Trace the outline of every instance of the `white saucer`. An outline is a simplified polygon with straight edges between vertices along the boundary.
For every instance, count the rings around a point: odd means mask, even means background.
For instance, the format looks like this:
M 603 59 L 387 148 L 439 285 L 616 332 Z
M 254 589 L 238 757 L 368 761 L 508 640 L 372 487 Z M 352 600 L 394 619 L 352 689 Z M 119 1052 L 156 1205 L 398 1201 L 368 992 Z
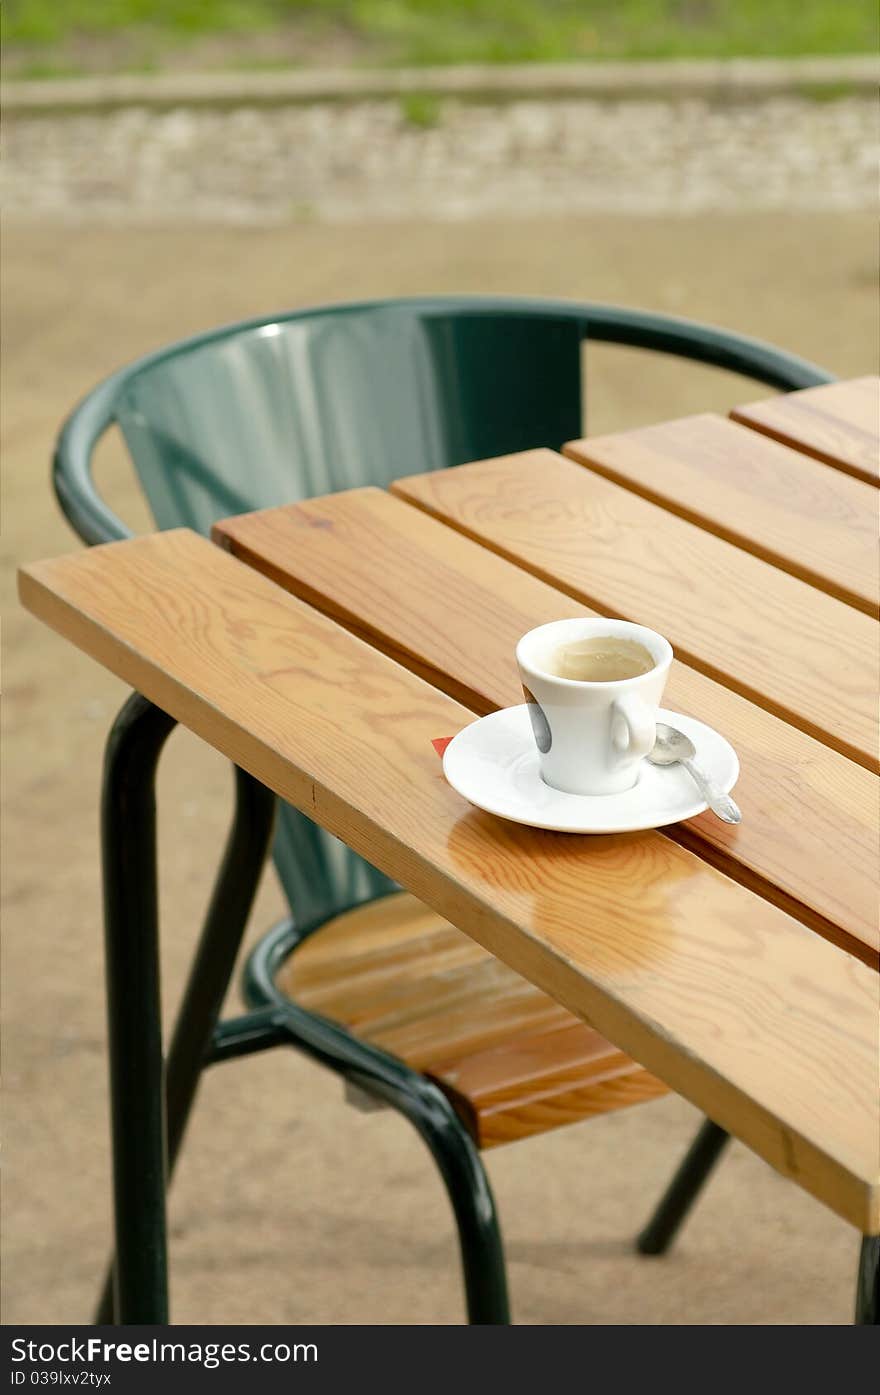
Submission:
M 679 765 L 662 768 L 643 760 L 637 785 L 619 794 L 596 796 L 576 795 L 556 790 L 542 780 L 527 704 L 494 712 L 464 728 L 452 739 L 443 756 L 444 775 L 455 790 L 476 807 L 511 821 L 562 832 L 607 833 L 655 828 L 693 817 L 708 807 L 689 774 Z M 693 741 L 699 763 L 726 793 L 737 781 L 740 766 L 735 752 L 722 735 L 698 720 L 660 708 L 658 719 L 684 732 Z

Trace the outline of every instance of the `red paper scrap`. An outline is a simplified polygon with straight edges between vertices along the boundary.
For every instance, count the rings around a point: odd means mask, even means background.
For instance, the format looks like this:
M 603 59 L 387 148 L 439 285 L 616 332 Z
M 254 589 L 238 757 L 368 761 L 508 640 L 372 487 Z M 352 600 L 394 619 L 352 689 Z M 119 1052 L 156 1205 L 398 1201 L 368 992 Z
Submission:
M 451 737 L 433 738 L 431 743 L 437 753 L 438 757 L 442 757 L 447 747 L 453 738 Z

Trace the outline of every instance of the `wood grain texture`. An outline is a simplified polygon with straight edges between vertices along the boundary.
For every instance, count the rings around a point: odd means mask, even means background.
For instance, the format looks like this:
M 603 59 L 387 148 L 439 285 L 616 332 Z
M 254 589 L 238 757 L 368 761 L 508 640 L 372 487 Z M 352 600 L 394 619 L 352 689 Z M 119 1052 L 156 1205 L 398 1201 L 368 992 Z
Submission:
M 876 696 L 880 671 L 880 627 L 874 620 L 621 487 L 548 450 L 537 450 L 408 478 L 391 486 L 396 492 L 603 614 L 635 620 L 665 634 L 681 659 L 871 769 L 877 769 Z
M 469 808 L 444 780 L 431 740 L 461 728 L 471 713 L 202 537 L 180 530 L 100 547 L 22 569 L 19 589 L 24 606 L 280 795 L 312 817 L 751 1146 L 753 1150 L 865 1232 L 880 1230 L 880 1160 L 878 1154 L 877 977 L 869 968 L 667 838 L 576 838 L 504 823 Z
M 664 1094 L 665 1086 L 576 1017 L 406 892 L 337 916 L 294 953 L 279 976 L 279 984 L 299 1005 L 345 1024 L 354 1034 L 385 1049 L 436 1080 L 453 1101 L 482 1148 L 492 1147 Z
M 473 1056 L 440 1063 L 430 1073 L 470 1121 L 481 1148 L 486 1149 L 658 1097 L 667 1088 L 650 1073 L 634 1065 L 630 1058 L 582 1023 L 524 1034 Z
M 867 377 L 801 390 L 741 406 L 730 412 L 733 419 L 873 485 L 877 485 L 880 460 L 880 378 Z
M 570 442 L 562 453 L 629 489 L 857 608 L 876 617 L 880 593 L 877 538 L 877 493 L 871 486 L 717 415 L 704 414 L 617 434 Z
M 424 513 L 379 489 L 365 488 L 223 521 L 214 528 L 218 542 L 480 714 L 523 701 L 513 650 L 522 633 L 550 619 L 592 614 L 587 608 Z M 877 920 L 877 785 L 869 771 L 676 660 L 666 694 L 667 705 L 713 723 L 735 744 L 742 765 L 736 796 L 746 812 L 744 822 L 734 829 L 707 814 L 665 831 L 876 967 L 880 948 Z

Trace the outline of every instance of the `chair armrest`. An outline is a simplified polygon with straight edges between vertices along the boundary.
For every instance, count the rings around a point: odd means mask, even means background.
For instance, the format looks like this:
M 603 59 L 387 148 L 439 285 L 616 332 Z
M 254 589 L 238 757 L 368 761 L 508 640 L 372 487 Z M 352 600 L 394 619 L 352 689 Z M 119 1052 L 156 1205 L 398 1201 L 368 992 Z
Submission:
M 612 342 L 686 357 L 743 375 L 785 391 L 797 390 L 835 381 L 835 375 L 806 360 L 759 340 L 715 327 L 669 316 L 611 306 L 588 305 L 583 308 L 582 324 L 587 340 Z
M 92 472 L 93 453 L 97 443 L 115 419 L 114 405 L 119 375 L 114 375 L 85 398 L 73 411 L 63 424 L 55 444 L 52 472 L 54 490 L 61 509 L 74 531 L 88 546 L 132 537 L 131 531 L 100 496 L 95 485 Z

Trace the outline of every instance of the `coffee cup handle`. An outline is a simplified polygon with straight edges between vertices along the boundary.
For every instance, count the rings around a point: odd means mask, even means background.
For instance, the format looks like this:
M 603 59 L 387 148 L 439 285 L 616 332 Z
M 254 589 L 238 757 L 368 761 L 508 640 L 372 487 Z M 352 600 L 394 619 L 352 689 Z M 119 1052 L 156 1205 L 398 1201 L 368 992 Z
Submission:
M 653 748 L 656 737 L 655 713 L 636 695 L 628 694 L 615 698 L 613 705 L 613 718 L 611 732 L 612 747 L 620 755 L 629 758 L 644 758 Z

